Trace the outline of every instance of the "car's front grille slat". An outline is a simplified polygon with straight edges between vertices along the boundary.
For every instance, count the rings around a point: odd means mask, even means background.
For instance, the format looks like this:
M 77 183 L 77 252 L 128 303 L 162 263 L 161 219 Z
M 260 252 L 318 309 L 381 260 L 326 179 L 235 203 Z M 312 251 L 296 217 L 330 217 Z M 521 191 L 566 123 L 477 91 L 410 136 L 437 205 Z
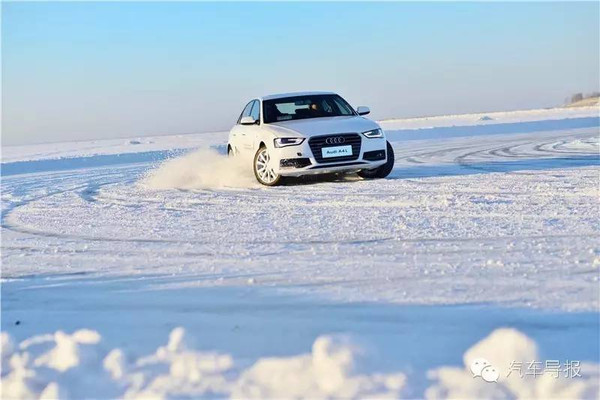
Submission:
M 326 135 L 313 137 L 309 139 L 309 145 L 317 163 L 329 163 L 343 161 L 351 161 L 359 158 L 361 147 L 361 137 L 356 133 L 346 133 L 344 134 Z M 348 156 L 325 158 L 322 157 L 322 149 L 325 147 L 332 147 L 343 146 L 346 145 L 352 145 L 352 155 Z M 330 138 L 343 138 L 343 143 L 328 144 L 326 140 Z

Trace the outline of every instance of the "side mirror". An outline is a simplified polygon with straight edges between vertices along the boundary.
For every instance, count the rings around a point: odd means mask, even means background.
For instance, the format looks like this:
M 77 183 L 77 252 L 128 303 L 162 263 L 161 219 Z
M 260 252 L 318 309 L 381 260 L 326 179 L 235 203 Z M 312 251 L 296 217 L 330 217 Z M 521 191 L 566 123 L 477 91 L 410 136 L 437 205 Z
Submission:
M 360 115 L 366 115 L 370 113 L 370 111 L 369 107 L 364 106 L 360 106 L 358 107 L 357 108 L 357 113 Z
M 243 125 L 252 125 L 256 123 L 256 120 L 251 116 L 246 116 L 241 118 L 240 123 Z

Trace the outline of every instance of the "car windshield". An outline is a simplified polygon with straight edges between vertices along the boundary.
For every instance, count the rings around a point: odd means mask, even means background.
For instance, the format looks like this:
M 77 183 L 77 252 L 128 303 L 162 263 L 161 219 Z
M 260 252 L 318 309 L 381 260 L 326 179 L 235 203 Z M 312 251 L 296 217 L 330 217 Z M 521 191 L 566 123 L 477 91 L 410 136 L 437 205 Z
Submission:
M 355 113 L 350 105 L 338 95 L 332 94 L 322 94 L 318 95 L 309 95 L 289 97 L 263 101 L 263 118 L 265 123 L 269 123 L 311 118 L 343 116 L 355 115 Z

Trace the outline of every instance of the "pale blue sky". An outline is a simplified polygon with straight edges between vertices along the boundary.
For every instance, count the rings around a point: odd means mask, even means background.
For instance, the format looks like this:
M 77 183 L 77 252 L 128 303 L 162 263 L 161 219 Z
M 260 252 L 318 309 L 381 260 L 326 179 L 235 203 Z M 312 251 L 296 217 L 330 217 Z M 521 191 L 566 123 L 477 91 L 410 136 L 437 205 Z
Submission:
M 225 130 L 231 126 L 248 99 L 262 94 L 302 90 L 337 90 L 353 105 L 370 105 L 373 119 L 555 106 L 572 93 L 599 90 L 599 3 L 172 3 L 2 3 L 3 117 L 3 145 L 11 144 Z

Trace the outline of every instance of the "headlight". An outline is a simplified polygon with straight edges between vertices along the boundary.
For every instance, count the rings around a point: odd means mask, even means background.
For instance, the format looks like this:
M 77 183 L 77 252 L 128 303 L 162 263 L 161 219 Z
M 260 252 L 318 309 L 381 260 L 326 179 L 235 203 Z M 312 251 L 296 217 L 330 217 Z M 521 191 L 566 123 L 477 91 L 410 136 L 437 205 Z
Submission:
M 285 138 L 278 138 L 274 139 L 274 145 L 277 149 L 278 148 L 289 146 L 294 146 L 299 145 L 304 142 L 305 138 L 287 138 L 283 137 Z
M 380 129 L 376 129 L 364 132 L 363 131 L 363 135 L 368 138 L 382 138 L 383 136 L 383 131 Z

